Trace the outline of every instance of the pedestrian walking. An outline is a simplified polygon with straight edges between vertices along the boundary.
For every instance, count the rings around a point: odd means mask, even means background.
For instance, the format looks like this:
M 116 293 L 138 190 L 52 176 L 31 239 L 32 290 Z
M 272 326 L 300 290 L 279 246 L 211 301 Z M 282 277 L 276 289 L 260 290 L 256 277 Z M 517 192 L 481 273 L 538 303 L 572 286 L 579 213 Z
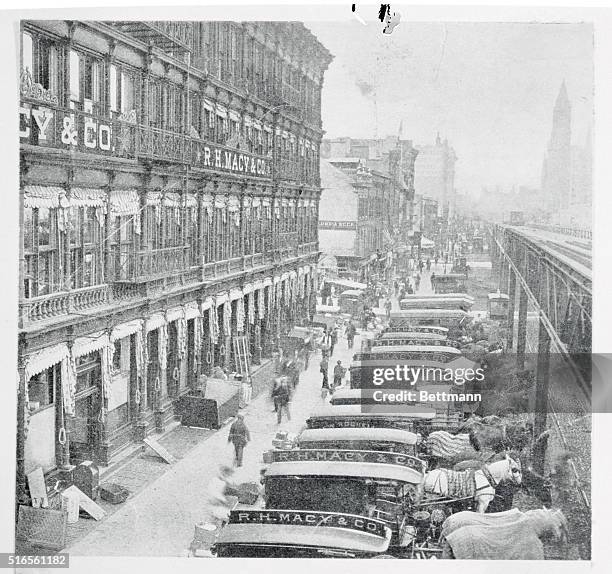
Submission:
M 390 316 L 392 307 L 392 304 L 390 299 L 387 299 L 385 302 L 385 307 L 387 320 L 390 320 Z
M 330 351 L 329 356 L 331 357 L 333 354 L 334 348 L 337 342 L 338 336 L 337 330 L 336 328 L 332 330 L 330 337 Z
M 417 291 L 420 287 L 421 276 L 418 272 L 417 275 L 415 277 L 415 291 Z
M 348 349 L 352 349 L 353 348 L 355 333 L 356 333 L 356 329 L 354 325 L 351 320 L 347 326 L 346 331 L 346 333 Z
M 426 265 L 427 271 L 430 271 L 431 267 L 431 260 L 428 258 L 426 262 Z
M 397 280 L 394 280 L 394 292 L 396 297 L 397 297 L 399 290 L 399 284 Z
M 414 290 L 412 286 L 412 284 L 409 284 L 407 288 L 407 294 L 411 295 L 414 294 Z
M 419 269 L 419 273 L 421 273 L 423 272 L 424 264 L 422 260 L 419 260 L 418 269 Z
M 322 383 L 322 387 L 328 388 L 329 390 L 328 378 L 328 374 L 329 362 L 328 357 L 324 356 L 320 363 L 320 372 L 323 376 Z
M 228 442 L 233 444 L 235 451 L 235 458 L 234 462 L 235 466 L 242 467 L 244 446 L 250 441 L 250 433 L 244 421 L 243 413 L 238 413 L 237 416 L 236 421 L 231 425 L 228 438 Z
M 290 396 L 289 382 L 286 377 L 282 377 L 279 383 L 273 391 L 273 395 L 277 417 L 277 424 L 281 424 L 283 411 L 286 413 L 287 419 L 289 421 L 291 420 L 289 408 Z
M 299 382 L 299 376 L 300 372 L 298 362 L 294 359 L 288 363 L 286 371 L 290 381 L 292 389 L 296 388 Z
M 227 488 L 231 486 L 231 477 L 233 473 L 233 468 L 226 466 L 220 466 L 216 475 L 212 478 L 207 487 L 207 504 L 212 518 L 222 524 L 228 520 L 230 512 L 230 503 L 226 495 Z
M 249 374 L 245 374 L 243 378 L 242 385 L 242 396 L 243 406 L 247 406 L 251 402 L 252 394 L 252 380 Z
M 346 371 L 342 364 L 340 360 L 338 360 L 334 368 L 334 377 L 332 389 L 332 394 L 336 388 L 342 385 L 342 380 L 344 376 Z

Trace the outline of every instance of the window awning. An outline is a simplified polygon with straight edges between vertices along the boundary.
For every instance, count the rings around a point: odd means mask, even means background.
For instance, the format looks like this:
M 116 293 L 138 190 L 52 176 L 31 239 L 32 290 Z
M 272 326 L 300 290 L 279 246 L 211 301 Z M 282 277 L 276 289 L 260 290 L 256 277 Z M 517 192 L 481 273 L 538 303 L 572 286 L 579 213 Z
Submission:
M 182 201 L 181 203 L 181 198 L 180 194 L 176 193 L 166 193 L 163 198 L 163 206 L 168 207 L 177 208 L 181 207 Z
M 267 133 L 272 133 L 272 128 L 270 126 L 266 125 L 263 126 L 264 131 L 269 132 Z
M 265 277 L 263 281 L 263 287 L 268 286 L 272 286 L 273 283 L 272 278 L 268 277 Z
M 109 338 L 106 331 L 100 331 L 90 335 L 76 338 L 71 351 L 74 358 L 80 357 L 99 350 L 109 345 Z
M 106 191 L 99 189 L 72 188 L 70 191 L 70 203 L 71 207 L 104 207 L 106 203 L 107 195 Z
M 29 185 L 24 187 L 24 207 L 29 208 L 45 208 L 50 209 L 60 207 L 60 196 L 65 195 L 65 191 L 62 187 L 48 186 Z
M 145 333 L 156 329 L 167 323 L 163 313 L 155 313 L 150 317 L 146 320 L 145 327 Z
M 186 207 L 190 208 L 194 208 L 197 207 L 197 199 L 195 195 L 191 194 L 187 194 L 186 197 Z
M 252 283 L 248 283 L 244 285 L 242 290 L 245 295 L 252 292 L 253 290 L 253 285 Z
M 217 307 L 229 301 L 229 297 L 227 293 L 222 294 L 216 295 L 215 300 L 215 304 Z
M 157 191 L 150 191 L 146 193 L 146 198 L 145 198 L 147 207 L 148 206 L 160 206 L 161 204 L 161 200 L 162 196 L 161 192 Z
M 231 301 L 233 301 L 242 298 L 243 294 L 242 289 L 232 288 L 229 295 Z
M 196 301 L 187 303 L 184 307 L 185 315 L 185 319 L 188 320 L 192 319 L 200 315 L 200 311 Z
M 201 310 L 202 314 L 213 307 L 214 302 L 213 297 L 208 296 L 202 303 L 201 306 Z
M 210 100 L 203 99 L 202 102 L 204 109 L 205 109 L 211 112 L 214 112 L 215 107 L 213 103 L 214 102 L 208 101 Z
M 66 343 L 61 343 L 48 347 L 26 356 L 25 361 L 25 367 L 24 376 L 26 383 L 32 377 L 53 366 L 61 362 L 68 357 L 69 353 L 68 347 Z
M 227 110 L 224 108 L 218 105 L 216 107 L 216 115 L 222 118 L 227 118 Z
M 183 307 L 181 306 L 177 306 L 166 311 L 166 319 L 168 323 L 175 321 L 183 317 Z
M 236 112 L 234 110 L 230 110 L 229 112 L 229 116 L 230 120 L 237 122 L 240 122 L 240 115 Z
M 117 216 L 126 216 L 138 214 L 140 210 L 138 192 L 135 190 L 115 190 L 111 192 L 111 214 Z
M 142 329 L 142 322 L 139 318 L 131 321 L 117 325 L 113 329 L 110 336 L 110 342 L 113 343 L 117 340 L 119 340 L 136 333 Z

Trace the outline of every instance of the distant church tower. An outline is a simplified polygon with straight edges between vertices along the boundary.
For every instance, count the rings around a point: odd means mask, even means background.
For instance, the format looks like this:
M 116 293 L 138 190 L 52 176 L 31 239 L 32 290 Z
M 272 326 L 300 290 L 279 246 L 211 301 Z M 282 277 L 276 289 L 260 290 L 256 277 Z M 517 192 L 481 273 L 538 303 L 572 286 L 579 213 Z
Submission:
M 554 106 L 551 137 L 549 141 L 547 157 L 545 161 L 544 187 L 552 201 L 553 218 L 570 205 L 571 193 L 571 106 L 568 96 L 565 81 L 563 81 Z

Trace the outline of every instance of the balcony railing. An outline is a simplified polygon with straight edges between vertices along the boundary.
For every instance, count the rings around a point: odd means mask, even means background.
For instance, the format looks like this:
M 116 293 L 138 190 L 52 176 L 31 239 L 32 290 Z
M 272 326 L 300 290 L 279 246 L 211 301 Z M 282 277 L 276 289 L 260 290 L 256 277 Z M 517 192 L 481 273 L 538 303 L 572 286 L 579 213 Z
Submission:
M 203 263 L 202 268 L 202 281 L 208 281 L 222 277 L 236 274 L 262 266 L 269 262 L 269 257 L 260 254 L 252 254 L 214 262 Z
M 121 116 L 108 117 L 82 111 L 58 107 L 49 107 L 48 103 L 38 103 L 26 98 L 20 111 L 20 143 L 44 148 L 54 148 L 131 159 L 143 159 L 187 164 L 196 168 L 269 179 L 273 177 L 273 161 L 271 155 L 260 155 L 177 132 L 136 123 L 137 116 L 135 112 Z M 283 158 L 278 161 L 276 177 L 317 185 L 319 178 L 316 162 Z
M 112 26 L 119 29 L 123 32 L 147 44 L 151 43 L 160 48 L 171 52 L 178 51 L 185 51 L 190 50 L 192 35 L 192 26 L 191 22 L 175 21 L 115 21 L 107 23 Z
M 100 285 L 98 286 L 89 287 L 21 300 L 20 309 L 20 314 L 23 324 L 39 321 L 86 310 L 109 303 L 109 285 Z

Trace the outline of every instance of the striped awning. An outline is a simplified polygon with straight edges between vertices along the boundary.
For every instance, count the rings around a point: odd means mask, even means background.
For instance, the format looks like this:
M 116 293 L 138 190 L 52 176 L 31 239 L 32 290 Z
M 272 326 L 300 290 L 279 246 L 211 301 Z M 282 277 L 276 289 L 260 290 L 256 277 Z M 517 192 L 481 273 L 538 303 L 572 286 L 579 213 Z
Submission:
M 25 367 L 24 376 L 26 383 L 32 377 L 53 366 L 61 362 L 68 357 L 69 353 L 68 347 L 66 343 L 61 343 L 48 347 L 26 356 L 25 361 Z
M 201 306 L 201 310 L 202 314 L 206 311 L 213 307 L 214 303 L 214 298 L 209 296 L 202 302 Z
M 243 294 L 242 290 L 237 288 L 232 288 L 230 291 L 229 297 L 231 301 L 233 301 L 242 298 Z
M 169 323 L 177 320 L 183 317 L 183 307 L 181 306 L 177 306 L 166 311 L 166 321 Z
M 220 294 L 216 295 L 215 300 L 215 306 L 219 306 L 229 301 L 229 297 L 227 293 L 222 293 L 224 294 Z
M 272 278 L 268 277 L 265 277 L 263 281 L 263 287 L 270 286 L 272 286 L 273 283 Z
M 101 189 L 72 188 L 70 191 L 70 203 L 71 207 L 104 207 L 106 204 L 107 192 Z
M 115 190 L 111 192 L 111 214 L 117 216 L 126 216 L 138 214 L 140 210 L 138 192 L 135 190 Z
M 254 288 L 252 283 L 248 283 L 244 285 L 242 290 L 245 295 L 252 292 Z
M 110 342 L 113 343 L 117 340 L 119 340 L 136 333 L 142 329 L 142 320 L 136 319 L 131 321 L 120 324 L 114 327 L 111 333 L 110 338 Z
M 200 310 L 197 302 L 193 301 L 188 303 L 184 306 L 185 316 L 186 320 L 192 319 L 200 315 Z
M 191 194 L 187 194 L 186 197 L 186 207 L 190 208 L 194 208 L 197 207 L 197 199 L 195 195 Z
M 48 186 L 29 185 L 24 187 L 24 207 L 29 208 L 45 208 L 50 209 L 60 207 L 60 196 L 65 195 L 65 191 L 62 187 Z
M 76 338 L 71 351 L 73 358 L 80 357 L 99 350 L 109 345 L 109 337 L 107 331 L 99 331 L 90 335 Z
M 228 207 L 230 212 L 234 212 L 239 210 L 240 206 L 240 203 L 238 198 L 234 196 L 230 196 L 228 200 Z
M 240 122 L 240 115 L 236 112 L 234 110 L 230 110 L 229 112 L 229 116 L 230 120 L 237 122 Z
M 180 194 L 176 193 L 166 193 L 163 198 L 163 206 L 168 207 L 177 208 L 181 207 L 182 201 L 181 203 L 181 198 Z
M 205 109 L 211 112 L 214 112 L 215 107 L 213 102 L 209 101 L 210 100 L 203 99 L 202 102 L 204 109 Z
M 227 118 L 227 109 L 217 104 L 216 107 L 216 115 L 223 118 Z
M 155 313 L 145 321 L 145 332 L 149 332 L 158 328 L 167 323 L 164 314 L 160 313 Z
M 149 206 L 160 206 L 161 204 L 161 200 L 162 196 L 161 192 L 157 191 L 150 191 L 146 193 L 146 205 Z

